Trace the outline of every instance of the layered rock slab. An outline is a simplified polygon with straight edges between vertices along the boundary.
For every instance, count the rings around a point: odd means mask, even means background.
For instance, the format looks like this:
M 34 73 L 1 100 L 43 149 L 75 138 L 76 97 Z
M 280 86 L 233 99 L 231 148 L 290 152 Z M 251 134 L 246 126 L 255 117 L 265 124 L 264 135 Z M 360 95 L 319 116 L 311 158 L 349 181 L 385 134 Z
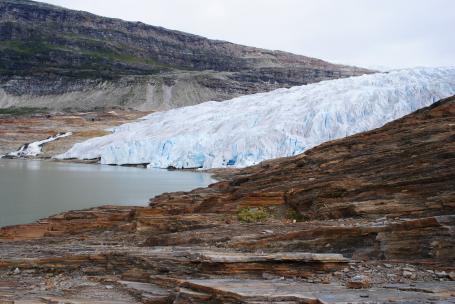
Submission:
M 413 290 L 408 288 L 408 292 L 403 292 L 400 288 L 407 290 L 405 286 L 398 285 L 385 288 L 379 288 L 371 289 L 367 292 L 360 290 L 352 290 L 338 285 L 330 284 L 314 286 L 314 284 L 302 283 L 298 283 L 294 281 L 278 280 L 274 281 L 254 280 L 218 279 L 212 280 L 189 280 L 181 283 L 182 286 L 217 296 L 221 303 L 319 303 L 381 303 L 390 302 L 405 303 L 409 301 L 415 303 L 425 303 L 438 298 L 443 299 L 451 295 L 455 294 L 455 284 L 445 284 L 431 285 L 421 284 Z

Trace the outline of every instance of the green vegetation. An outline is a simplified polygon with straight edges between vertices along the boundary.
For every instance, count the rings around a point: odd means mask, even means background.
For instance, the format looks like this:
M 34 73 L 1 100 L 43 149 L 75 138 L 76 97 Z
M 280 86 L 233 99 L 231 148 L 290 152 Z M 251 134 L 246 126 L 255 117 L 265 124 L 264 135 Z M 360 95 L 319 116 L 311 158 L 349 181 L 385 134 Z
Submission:
M 255 223 L 264 221 L 271 217 L 271 215 L 269 211 L 265 208 L 259 207 L 243 207 L 245 208 L 240 208 L 237 212 L 237 218 L 240 222 L 249 223 Z
M 112 61 L 124 62 L 129 63 L 136 63 L 150 65 L 159 68 L 170 68 L 172 67 L 158 62 L 152 58 L 148 57 L 144 57 L 121 53 L 117 52 L 117 50 L 126 50 L 131 49 L 131 46 L 119 43 L 114 44 L 110 44 L 111 48 L 107 47 L 106 42 L 102 40 L 89 37 L 81 36 L 76 34 L 70 33 L 66 33 L 61 36 L 65 39 L 74 43 L 74 41 L 78 41 L 77 45 L 85 47 L 83 50 L 80 46 L 77 50 L 82 54 L 94 57 L 100 59 L 106 59 Z
M 294 209 L 289 209 L 287 213 L 287 218 L 293 220 L 297 221 L 298 222 L 303 220 L 303 215 L 301 213 Z
M 57 45 L 43 42 L 44 41 L 25 41 L 17 40 L 3 41 L 0 48 L 13 50 L 20 53 L 32 55 L 41 54 L 46 54 L 51 51 L 59 50 L 90 57 L 96 60 L 100 60 L 115 61 L 129 63 L 137 63 L 155 66 L 165 67 L 152 58 L 147 58 L 126 54 L 119 53 L 105 46 L 105 45 L 102 41 L 94 39 L 87 39 L 79 36 L 80 46 L 68 44 Z M 127 46 L 118 46 L 121 47 L 127 48 Z
M 9 40 L 11 41 L 3 41 L 1 45 L 1 49 L 8 49 L 13 50 L 20 53 L 28 55 L 33 55 L 39 53 L 44 53 L 48 52 L 52 50 L 68 50 L 68 49 L 53 45 L 40 41 L 36 41 L 30 40 L 32 41 Z
M 49 110 L 47 108 L 33 107 L 10 107 L 8 108 L 0 108 L 0 115 L 10 115 L 14 116 L 27 115 L 42 113 L 47 113 Z
M 56 37 L 42 37 L 38 40 L 15 40 L 3 41 L 0 45 L 0 69 L 3 75 L 61 75 L 86 78 L 99 77 L 110 79 L 115 78 L 123 74 L 154 74 L 162 70 L 169 70 L 173 67 L 158 62 L 145 54 L 130 54 L 128 46 L 118 44 L 108 45 L 99 40 L 87 38 L 81 36 L 76 39 L 64 35 Z
M 127 54 L 122 54 L 116 53 L 111 50 L 107 49 L 102 49 L 94 51 L 84 51 L 86 50 L 81 51 L 81 54 L 89 56 L 94 58 L 98 60 L 104 60 L 122 62 L 133 64 L 143 64 L 150 65 L 156 67 L 160 66 L 163 67 L 165 66 L 158 64 L 154 59 L 148 58 L 139 57 Z

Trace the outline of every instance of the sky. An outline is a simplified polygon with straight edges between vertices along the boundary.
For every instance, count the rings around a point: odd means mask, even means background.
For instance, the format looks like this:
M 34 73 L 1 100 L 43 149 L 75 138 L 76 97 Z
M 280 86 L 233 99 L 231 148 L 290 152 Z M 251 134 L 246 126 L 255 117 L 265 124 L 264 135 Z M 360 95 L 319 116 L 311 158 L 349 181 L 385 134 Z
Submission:
M 45 0 L 45 2 L 73 9 L 86 11 L 99 15 L 133 21 L 139 21 L 149 24 L 200 35 L 205 37 L 274 50 L 281 50 L 322 59 L 333 62 L 373 68 L 400 68 L 420 66 L 455 66 L 455 0 L 449 0 Z

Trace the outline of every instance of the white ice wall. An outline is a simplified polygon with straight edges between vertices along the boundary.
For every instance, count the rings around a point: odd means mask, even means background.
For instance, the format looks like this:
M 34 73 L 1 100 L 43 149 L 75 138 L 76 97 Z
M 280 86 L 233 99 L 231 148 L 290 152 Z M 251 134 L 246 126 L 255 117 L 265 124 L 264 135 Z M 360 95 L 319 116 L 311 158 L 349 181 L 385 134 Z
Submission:
M 201 167 L 205 168 L 228 167 L 242 167 L 252 165 L 264 160 L 298 154 L 323 142 L 379 127 L 388 122 L 426 106 L 438 100 L 455 94 L 455 68 L 417 68 L 325 81 L 319 83 L 245 96 L 222 102 L 207 102 L 197 105 L 151 114 L 136 122 L 123 125 L 113 129 L 113 134 L 89 140 L 75 145 L 67 152 L 57 157 L 62 158 L 92 158 L 101 157 L 102 164 L 121 164 L 150 163 L 150 166 L 165 168 L 169 166 L 180 168 Z

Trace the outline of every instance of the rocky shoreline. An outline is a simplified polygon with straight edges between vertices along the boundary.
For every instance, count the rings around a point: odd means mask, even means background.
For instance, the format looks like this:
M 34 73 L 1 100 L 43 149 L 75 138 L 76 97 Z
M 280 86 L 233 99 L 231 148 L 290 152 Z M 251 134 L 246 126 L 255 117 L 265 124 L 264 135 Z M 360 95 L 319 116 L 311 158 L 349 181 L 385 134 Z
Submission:
M 72 211 L 41 221 L 36 224 L 2 228 L 0 275 L 2 286 L 0 300 L 36 300 L 72 303 L 114 303 L 112 299 L 121 299 L 121 303 L 265 303 L 286 301 L 290 303 L 374 303 L 391 301 L 421 303 L 454 299 L 454 266 L 445 255 L 444 260 L 421 259 L 413 260 L 398 256 L 379 260 L 361 255 L 369 244 L 359 244 L 366 234 L 381 231 L 385 239 L 396 233 L 403 241 L 383 253 L 387 254 L 406 244 L 407 230 L 416 233 L 437 232 L 436 224 L 423 223 L 428 220 L 402 220 L 372 222 L 353 220 L 293 222 L 274 221 L 246 224 L 233 219 L 228 225 L 223 215 L 211 214 L 169 215 L 155 214 L 154 208 L 127 208 L 107 206 L 83 211 Z M 350 238 L 352 248 L 342 254 L 328 253 L 312 253 L 301 250 L 269 248 L 265 243 L 275 246 L 286 243 L 290 245 L 303 237 L 296 234 L 311 236 L 309 241 L 313 248 L 346 244 Z M 314 250 L 320 252 L 335 250 L 327 248 Z M 175 237 L 169 240 L 169 233 Z
M 295 157 L 273 160 L 224 175 L 225 180 L 194 191 L 163 194 L 152 199 L 149 207 L 105 206 L 86 210 L 66 212 L 31 224 L 0 228 L 0 303 L 334 303 L 452 303 L 455 299 L 454 204 L 455 200 L 454 171 L 455 98 L 451 97 L 375 130 L 323 144 Z

